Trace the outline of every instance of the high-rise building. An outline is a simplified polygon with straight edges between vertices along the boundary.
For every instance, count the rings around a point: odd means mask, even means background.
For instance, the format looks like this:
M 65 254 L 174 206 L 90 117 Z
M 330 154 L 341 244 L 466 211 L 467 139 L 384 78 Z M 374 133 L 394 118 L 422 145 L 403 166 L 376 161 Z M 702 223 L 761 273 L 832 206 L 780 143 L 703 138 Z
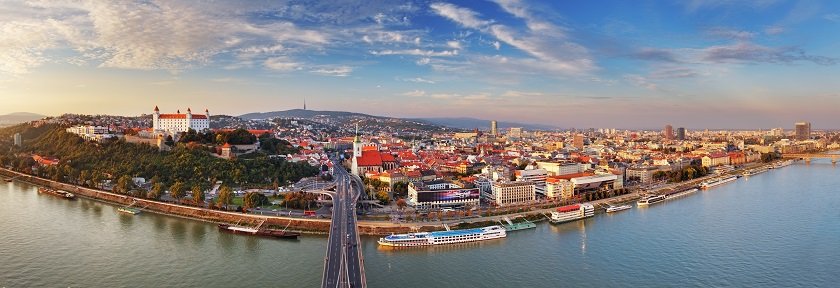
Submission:
M 498 136 L 498 128 L 497 121 L 493 120 L 490 123 L 490 132 L 492 136 Z
M 22 137 L 20 133 L 15 133 L 14 136 L 14 145 L 19 147 L 22 146 Z
M 523 130 L 521 127 L 513 127 L 509 129 L 509 133 L 508 137 L 513 138 L 518 138 L 516 139 L 522 138 L 522 134 Z
M 809 122 L 797 122 L 799 123 L 795 123 L 795 132 L 796 140 L 806 140 L 810 138 L 811 130 L 811 123 Z
M 686 130 L 684 127 L 680 127 L 678 128 L 677 129 L 677 134 L 676 136 L 678 140 L 685 140 L 686 138 Z
M 672 125 L 668 124 L 669 125 L 665 125 L 664 134 L 664 138 L 668 140 L 673 140 L 674 138 L 673 129 Z
M 575 134 L 574 137 L 573 142 L 573 146 L 581 150 L 584 148 L 584 135 L 580 134 Z

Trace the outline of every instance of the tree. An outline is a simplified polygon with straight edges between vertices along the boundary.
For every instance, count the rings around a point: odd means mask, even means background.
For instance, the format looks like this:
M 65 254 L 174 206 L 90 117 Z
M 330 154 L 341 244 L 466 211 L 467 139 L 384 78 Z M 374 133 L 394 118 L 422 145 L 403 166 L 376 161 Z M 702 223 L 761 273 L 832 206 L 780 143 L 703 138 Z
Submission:
M 159 182 L 154 184 L 151 190 L 147 193 L 147 198 L 156 200 L 160 199 L 161 196 L 163 192 L 163 185 Z
M 269 204 L 269 200 L 266 196 L 261 193 L 255 192 L 247 192 L 243 198 L 243 210 L 250 210 L 250 209 Z
M 407 202 L 402 198 L 401 198 L 396 201 L 396 205 L 397 205 L 400 211 L 403 211 L 407 205 Z
M 176 181 L 170 188 L 170 196 L 176 199 L 176 201 L 180 202 L 181 198 L 185 197 L 185 188 L 183 183 L 179 181 Z
M 125 175 L 124 175 L 120 177 L 119 178 L 116 185 L 113 189 L 115 193 L 125 194 L 127 193 L 133 188 L 134 184 L 132 180 L 129 176 Z
M 231 189 L 227 186 L 222 186 L 219 193 L 218 200 L 218 204 L 227 209 L 229 204 L 233 203 L 232 202 L 233 197 Z
M 200 186 L 196 185 L 192 187 L 192 197 L 194 201 L 197 206 L 203 206 L 205 195 L 204 191 Z

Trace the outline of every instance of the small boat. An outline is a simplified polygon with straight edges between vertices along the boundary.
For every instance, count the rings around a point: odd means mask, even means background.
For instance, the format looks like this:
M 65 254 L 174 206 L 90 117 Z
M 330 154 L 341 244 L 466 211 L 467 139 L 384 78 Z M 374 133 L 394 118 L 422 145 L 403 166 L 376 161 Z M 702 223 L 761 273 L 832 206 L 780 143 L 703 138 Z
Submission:
M 123 213 L 132 215 L 136 215 L 141 213 L 141 210 L 137 208 L 125 207 L 120 207 L 122 208 L 118 208 L 117 211 Z
M 265 222 L 265 219 L 255 227 L 250 227 L 237 225 L 221 224 L 218 225 L 219 230 L 225 232 L 236 234 L 243 234 L 248 235 L 269 237 L 273 238 L 290 239 L 295 239 L 302 234 L 296 232 L 286 231 L 286 229 L 281 230 L 262 228 L 262 226 Z M 292 223 L 290 221 L 289 225 Z M 288 225 L 285 227 L 288 228 Z
M 64 199 L 71 200 L 75 199 L 75 195 L 72 193 L 66 191 L 58 190 L 53 189 L 44 187 L 39 187 L 38 190 L 39 193 L 47 194 L 59 197 Z
M 609 206 L 606 210 L 607 213 L 611 213 L 625 210 L 630 209 L 633 207 L 630 205 L 622 205 L 620 206 Z
M 665 200 L 667 198 L 663 195 L 651 195 L 649 196 L 643 197 L 643 198 L 637 201 L 637 205 L 640 206 L 645 206 L 654 204 Z

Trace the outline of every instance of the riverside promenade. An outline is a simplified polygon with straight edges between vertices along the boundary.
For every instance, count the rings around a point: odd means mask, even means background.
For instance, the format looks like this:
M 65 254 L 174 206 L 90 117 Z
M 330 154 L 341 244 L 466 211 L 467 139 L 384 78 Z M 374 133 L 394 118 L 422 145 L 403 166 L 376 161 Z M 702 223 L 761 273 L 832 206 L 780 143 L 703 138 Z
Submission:
M 130 205 L 136 202 L 135 207 L 142 207 L 144 211 L 216 223 L 258 223 L 265 220 L 265 224 L 288 228 L 293 231 L 311 234 L 325 234 L 330 232 L 331 219 L 289 217 L 285 216 L 267 216 L 210 209 L 152 200 L 113 193 L 102 190 L 78 186 L 42 178 L 6 169 L 0 167 L 0 174 L 21 181 L 41 186 L 68 191 L 83 197 L 118 205 Z M 548 208 L 535 208 L 522 207 L 528 210 L 517 212 L 513 212 L 501 215 L 468 217 L 433 221 L 394 222 L 388 221 L 357 220 L 359 235 L 384 235 L 415 232 L 420 231 L 434 231 L 444 229 L 444 224 L 498 222 L 512 215 L 521 215 L 530 216 L 545 215 L 557 208 L 553 206 Z M 661 194 L 666 192 L 686 189 L 696 186 L 701 182 L 720 175 L 708 175 L 703 177 L 683 182 L 664 185 L 651 190 L 637 191 L 614 197 L 588 202 L 599 208 L 604 204 L 611 205 L 625 203 L 637 200 L 644 194 Z M 725 175 L 735 175 L 744 171 L 765 164 L 753 164 L 730 172 Z

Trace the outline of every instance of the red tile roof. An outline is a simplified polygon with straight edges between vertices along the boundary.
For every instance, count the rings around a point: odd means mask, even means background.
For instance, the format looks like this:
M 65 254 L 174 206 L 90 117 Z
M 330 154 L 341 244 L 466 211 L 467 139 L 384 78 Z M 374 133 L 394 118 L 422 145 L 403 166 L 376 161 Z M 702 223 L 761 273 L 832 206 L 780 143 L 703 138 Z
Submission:
M 160 114 L 158 118 L 161 119 L 186 119 L 186 114 Z M 196 114 L 191 116 L 192 119 L 207 119 L 206 115 L 202 115 Z
M 381 154 L 377 151 L 362 151 L 361 157 L 357 157 L 357 162 L 358 166 L 382 166 L 382 159 Z

